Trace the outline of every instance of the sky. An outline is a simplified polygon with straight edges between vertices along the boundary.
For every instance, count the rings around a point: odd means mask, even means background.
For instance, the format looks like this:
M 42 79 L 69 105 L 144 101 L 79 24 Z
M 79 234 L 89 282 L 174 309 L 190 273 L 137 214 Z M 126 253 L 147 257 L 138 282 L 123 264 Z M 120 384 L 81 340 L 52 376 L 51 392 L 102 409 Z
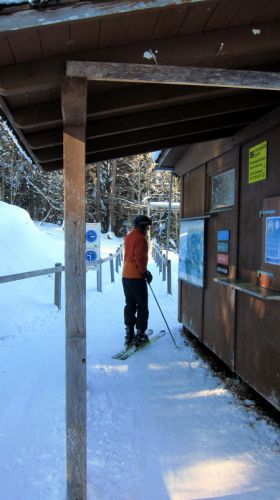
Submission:
M 177 349 L 168 334 L 124 361 L 114 360 L 111 356 L 122 348 L 124 339 L 123 312 L 123 295 L 120 274 L 116 274 L 114 284 L 110 280 L 109 263 L 103 265 L 103 293 L 97 292 L 95 270 L 87 271 L 87 387 L 88 409 L 88 500 L 199 500 L 213 499 L 254 500 L 280 500 L 280 431 L 276 421 L 260 410 L 251 396 L 238 397 L 240 382 L 228 376 L 222 379 L 213 371 L 207 358 L 201 356 L 193 344 L 182 335 L 182 327 L 177 321 L 177 256 L 171 253 L 172 264 L 173 294 L 169 296 L 154 261 L 148 263 L 154 277 L 152 286 L 176 341 Z M 0 335 L 0 470 L 1 500 L 65 500 L 65 347 L 64 300 L 60 312 L 53 303 L 54 276 L 49 275 L 0 285 L 1 330 Z M 41 226 L 33 222 L 25 210 L 0 202 L 0 276 L 50 267 L 64 259 L 63 229 L 52 225 Z M 149 294 L 149 327 L 156 333 L 166 326 L 153 297 Z M 110 240 L 104 235 L 101 242 L 101 253 L 104 258 L 123 242 L 116 238 Z
M 157 150 L 159 151 L 155 151 L 151 153 L 152 158 L 155 162 L 156 161 L 161 152 L 161 150 Z

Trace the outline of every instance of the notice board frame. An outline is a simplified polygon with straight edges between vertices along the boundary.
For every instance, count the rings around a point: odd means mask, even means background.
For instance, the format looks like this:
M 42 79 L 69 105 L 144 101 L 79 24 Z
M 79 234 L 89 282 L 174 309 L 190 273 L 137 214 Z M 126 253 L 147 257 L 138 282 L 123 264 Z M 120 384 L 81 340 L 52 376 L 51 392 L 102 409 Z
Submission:
M 262 220 L 262 250 L 261 267 L 259 271 L 260 281 L 260 286 L 274 290 L 280 291 L 280 263 L 279 259 L 280 255 L 280 249 L 277 243 L 280 237 L 280 196 L 276 196 L 272 197 L 268 197 L 263 199 L 262 209 L 260 213 Z
M 180 219 L 179 256 L 179 279 L 185 282 L 200 288 L 205 288 L 205 233 L 206 225 L 205 220 L 208 216 L 199 216 L 201 217 L 185 218 Z

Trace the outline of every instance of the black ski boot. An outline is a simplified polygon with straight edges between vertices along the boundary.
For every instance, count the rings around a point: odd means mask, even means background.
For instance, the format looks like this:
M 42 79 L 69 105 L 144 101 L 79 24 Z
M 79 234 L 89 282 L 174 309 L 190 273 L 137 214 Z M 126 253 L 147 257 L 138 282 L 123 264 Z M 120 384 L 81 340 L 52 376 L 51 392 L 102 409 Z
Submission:
M 141 331 L 142 330 L 137 330 L 137 334 L 135 340 L 135 348 L 140 347 L 146 344 L 147 343 L 149 343 L 149 339 L 145 332 Z
M 134 327 L 126 326 L 125 331 L 126 331 L 125 338 L 125 342 L 124 344 L 127 349 L 133 345 L 134 345 L 135 339 L 134 331 Z

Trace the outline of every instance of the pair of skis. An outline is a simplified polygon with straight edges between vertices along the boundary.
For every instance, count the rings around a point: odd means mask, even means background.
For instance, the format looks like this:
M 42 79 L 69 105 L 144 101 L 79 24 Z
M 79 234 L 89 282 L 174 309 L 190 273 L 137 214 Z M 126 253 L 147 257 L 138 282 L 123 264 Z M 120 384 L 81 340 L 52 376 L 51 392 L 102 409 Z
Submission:
M 166 330 L 162 330 L 157 334 L 153 336 L 153 330 L 149 330 L 146 332 L 149 338 L 149 342 L 146 343 L 138 347 L 134 345 L 131 346 L 127 348 L 125 348 L 121 351 L 112 356 L 113 359 L 124 360 L 128 359 L 130 357 L 140 350 L 144 349 L 145 348 L 158 340 L 166 334 Z

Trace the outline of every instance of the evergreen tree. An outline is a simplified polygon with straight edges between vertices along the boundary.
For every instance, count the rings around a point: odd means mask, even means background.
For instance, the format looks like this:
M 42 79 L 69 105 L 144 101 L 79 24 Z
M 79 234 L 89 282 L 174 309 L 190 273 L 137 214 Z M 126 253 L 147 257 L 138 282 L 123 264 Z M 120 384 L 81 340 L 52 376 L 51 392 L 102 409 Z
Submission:
M 119 236 L 124 236 L 132 226 L 134 217 L 141 212 L 151 216 L 153 221 L 152 236 L 156 237 L 161 246 L 166 246 L 166 226 L 168 211 L 167 207 L 154 209 L 150 206 L 149 201 L 168 201 L 170 173 L 166 172 L 156 172 L 151 154 L 146 153 L 140 155 L 105 161 L 86 166 L 86 222 L 101 222 L 103 232 L 112 232 Z M 24 155 L 24 151 L 15 142 L 14 136 L 10 134 L 7 124 L 0 121 L 0 200 L 15 204 L 27 210 L 32 218 L 36 220 L 57 223 L 63 223 L 63 171 L 45 172 L 34 164 Z M 178 238 L 178 214 L 172 212 L 170 240 L 171 246 L 176 246 Z M 179 180 L 174 176 L 173 181 L 173 200 L 179 201 Z

